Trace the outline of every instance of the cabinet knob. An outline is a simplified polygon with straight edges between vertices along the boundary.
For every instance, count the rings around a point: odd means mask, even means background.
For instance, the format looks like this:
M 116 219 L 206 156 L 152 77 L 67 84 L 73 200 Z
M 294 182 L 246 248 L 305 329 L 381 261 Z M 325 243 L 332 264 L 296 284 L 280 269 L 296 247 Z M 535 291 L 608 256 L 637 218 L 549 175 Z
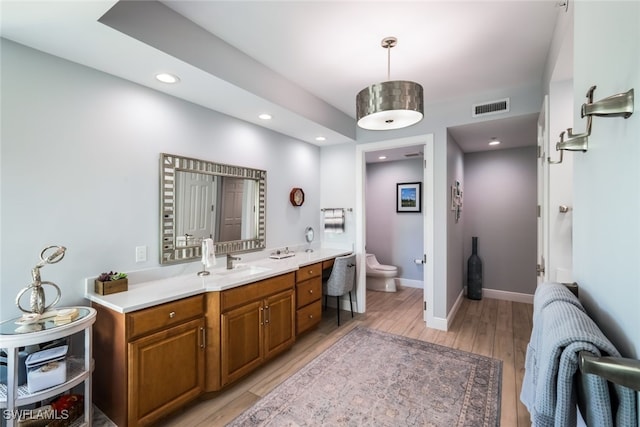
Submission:
M 313 315 L 309 315 L 309 319 L 313 319 Z
M 169 313 L 169 318 L 174 318 L 176 314 L 173 310 L 172 312 Z
M 310 294 L 313 294 L 313 290 L 311 288 L 309 291 Z
M 309 270 L 309 274 L 313 274 L 313 270 Z

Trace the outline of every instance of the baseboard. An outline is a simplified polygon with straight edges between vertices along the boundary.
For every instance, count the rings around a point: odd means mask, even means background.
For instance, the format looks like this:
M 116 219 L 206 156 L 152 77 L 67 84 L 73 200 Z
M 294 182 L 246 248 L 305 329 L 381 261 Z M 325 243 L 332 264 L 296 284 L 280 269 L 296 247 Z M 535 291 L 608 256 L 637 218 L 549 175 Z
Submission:
M 398 282 L 400 286 L 405 287 L 418 288 L 422 289 L 424 288 L 423 281 L 410 279 L 398 278 Z
M 514 292 L 506 291 L 491 289 L 483 289 L 482 292 L 483 297 L 494 299 L 503 300 L 514 302 L 533 304 L 533 295 L 531 294 L 518 293 Z
M 453 306 L 449 312 L 446 318 L 435 317 L 428 319 L 427 324 L 428 327 L 444 331 L 448 331 L 448 326 L 451 325 L 464 299 L 464 292 L 465 291 L 461 290 Z

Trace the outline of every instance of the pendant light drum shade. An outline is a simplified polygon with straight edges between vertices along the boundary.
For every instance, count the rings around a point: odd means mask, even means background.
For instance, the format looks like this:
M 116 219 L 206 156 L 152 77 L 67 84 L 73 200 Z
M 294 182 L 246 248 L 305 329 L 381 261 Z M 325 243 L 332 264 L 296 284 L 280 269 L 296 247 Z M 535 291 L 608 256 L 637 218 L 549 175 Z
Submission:
M 381 130 L 398 129 L 413 125 L 419 122 L 424 115 L 424 103 L 422 91 L 422 87 L 417 83 L 404 80 L 391 80 L 391 48 L 398 44 L 398 39 L 394 37 L 384 37 L 380 45 L 387 50 L 387 81 L 375 84 L 361 90 L 356 99 L 356 119 L 360 128 L 372 130 Z
M 363 129 L 374 130 L 391 130 L 410 126 L 422 120 L 423 116 L 423 87 L 413 81 L 398 81 L 386 81 L 369 86 L 358 93 L 356 100 L 357 125 Z

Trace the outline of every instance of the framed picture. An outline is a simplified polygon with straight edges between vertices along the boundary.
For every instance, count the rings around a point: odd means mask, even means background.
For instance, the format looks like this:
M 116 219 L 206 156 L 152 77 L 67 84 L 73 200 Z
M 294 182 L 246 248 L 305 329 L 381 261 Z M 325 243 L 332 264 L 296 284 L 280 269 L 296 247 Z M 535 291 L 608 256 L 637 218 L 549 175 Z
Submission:
M 463 192 L 459 181 L 455 181 L 455 185 L 451 186 L 451 210 L 454 211 L 454 215 L 456 223 L 459 221 L 461 214 L 463 203 Z
M 421 212 L 421 182 L 416 182 L 412 183 L 397 183 L 396 196 L 397 201 L 396 212 Z

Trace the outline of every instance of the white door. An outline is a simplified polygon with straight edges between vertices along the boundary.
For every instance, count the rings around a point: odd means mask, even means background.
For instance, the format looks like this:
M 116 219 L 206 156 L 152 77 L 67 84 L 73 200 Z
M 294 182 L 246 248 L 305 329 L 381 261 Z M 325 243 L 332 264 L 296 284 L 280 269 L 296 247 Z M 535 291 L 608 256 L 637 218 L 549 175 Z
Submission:
M 180 171 L 176 174 L 176 185 L 179 189 L 177 195 L 176 206 L 181 207 L 176 213 L 176 236 L 190 235 L 195 239 L 214 237 L 212 235 L 214 229 L 215 219 L 214 203 L 215 197 L 215 176 L 199 173 L 191 173 Z
M 548 249 L 549 245 L 548 239 L 549 197 L 549 165 L 546 159 L 549 151 L 549 96 L 545 95 L 537 125 L 538 162 L 537 163 L 537 199 L 538 203 L 537 222 L 537 235 L 538 239 L 537 248 L 537 280 L 539 284 L 547 280 L 548 276 L 547 269 Z

